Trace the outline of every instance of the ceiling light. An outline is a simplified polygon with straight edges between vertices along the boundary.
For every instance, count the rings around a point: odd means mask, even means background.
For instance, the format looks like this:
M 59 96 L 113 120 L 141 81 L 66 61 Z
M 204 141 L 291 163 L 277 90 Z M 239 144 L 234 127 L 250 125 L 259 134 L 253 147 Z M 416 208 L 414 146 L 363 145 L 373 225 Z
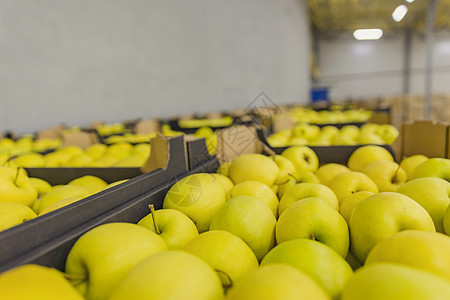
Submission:
M 394 11 L 392 15 L 392 17 L 396 22 L 400 22 L 404 17 L 406 14 L 408 10 L 408 8 L 404 5 L 399 5 Z
M 380 29 L 357 29 L 359 30 L 355 30 L 353 34 L 356 39 L 359 40 L 376 40 L 382 37 L 383 33 L 384 32 Z

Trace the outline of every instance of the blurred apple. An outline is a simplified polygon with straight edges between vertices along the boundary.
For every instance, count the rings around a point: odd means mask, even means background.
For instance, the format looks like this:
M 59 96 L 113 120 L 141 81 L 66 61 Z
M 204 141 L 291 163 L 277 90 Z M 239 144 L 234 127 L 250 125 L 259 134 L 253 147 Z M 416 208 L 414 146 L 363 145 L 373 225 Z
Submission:
M 424 177 L 434 177 L 441 178 L 449 182 L 450 182 L 450 159 L 438 158 L 430 158 L 417 166 L 413 171 L 410 179 L 414 179 Z
M 279 168 L 275 162 L 268 157 L 261 154 L 244 154 L 235 159 L 230 166 L 229 171 L 228 177 L 236 184 L 246 181 L 250 180 L 254 180 L 259 181 L 265 184 L 270 187 L 274 184 L 278 177 L 280 172 Z
M 36 217 L 36 213 L 29 207 L 21 203 L 5 202 L 0 202 L 0 231 L 2 231 L 12 227 L 23 223 Z
M 83 197 L 66 197 L 68 198 L 64 198 L 48 206 L 39 213 L 39 216 L 43 215 L 58 209 L 66 206 L 73 203 L 83 199 Z
M 423 155 L 412 155 L 414 156 L 407 157 L 402 160 L 400 164 L 400 165 L 405 171 L 407 175 L 407 176 L 409 180 L 412 176 L 412 173 L 415 168 L 420 164 L 428 159 L 429 158 Z
M 287 300 L 304 299 L 327 300 L 329 298 L 319 285 L 302 272 L 291 266 L 284 264 L 271 264 L 261 268 L 245 277 L 228 292 L 226 300 L 246 300 L 250 299 L 267 300 L 274 300 L 283 299 Z
M 39 207 L 35 207 L 35 211 L 39 214 L 45 209 L 52 204 L 64 199 L 73 197 L 78 198 L 85 198 L 93 193 L 87 188 L 82 186 L 76 185 L 66 185 L 64 186 L 56 187 L 39 199 Z
M 153 254 L 167 250 L 166 244 L 162 238 L 153 232 L 136 224 L 124 223 L 109 223 L 94 228 L 83 235 L 77 240 L 67 256 L 65 272 L 72 283 L 86 299 L 110 299 L 109 296 L 114 288 L 122 281 L 130 270 L 137 264 Z
M 14 162 L 16 166 L 32 168 L 35 167 L 43 167 L 45 161 L 43 155 L 36 153 L 29 153 L 27 154 L 23 154 L 14 159 Z
M 385 144 L 391 144 L 398 138 L 399 134 L 399 133 L 398 129 L 394 126 L 390 124 L 381 124 L 377 126 L 376 132 L 383 140 Z
M 68 183 L 68 185 L 76 185 L 83 186 L 87 188 L 92 192 L 90 193 L 96 193 L 104 189 L 107 185 L 107 183 L 102 179 L 98 177 L 90 175 L 86 175 L 81 177 L 80 177 L 73 180 Z
M 21 168 L 5 167 L 0 167 L 0 202 L 8 202 L 21 203 L 30 207 L 37 198 L 37 190 L 31 182 L 25 169 Z
M 431 273 L 395 264 L 378 264 L 367 266 L 360 268 L 350 280 L 343 290 L 341 300 L 348 300 L 361 299 L 368 300 L 397 300 L 401 299 L 416 300 L 440 300 L 450 299 L 450 283 L 436 275 Z
M 224 176 L 228 176 L 229 174 L 229 169 L 233 161 L 229 161 L 220 165 L 216 172 Z
M 139 263 L 131 270 L 112 292 L 108 300 L 149 300 L 181 299 L 188 300 L 218 300 L 223 299 L 223 291 L 219 277 L 210 266 L 199 258 L 186 252 L 178 251 L 167 251 L 153 255 Z
M 38 194 L 37 195 L 38 198 L 43 196 L 45 194 L 51 190 L 52 190 L 52 186 L 47 182 L 46 181 L 39 178 L 34 178 L 30 177 L 29 179 L 32 184 L 35 188 Z
M 310 148 L 306 146 L 294 146 L 290 147 L 283 151 L 281 155 L 289 159 L 294 165 L 297 170 L 304 169 L 312 172 L 316 171 L 319 165 L 319 160 L 317 156 L 314 151 Z

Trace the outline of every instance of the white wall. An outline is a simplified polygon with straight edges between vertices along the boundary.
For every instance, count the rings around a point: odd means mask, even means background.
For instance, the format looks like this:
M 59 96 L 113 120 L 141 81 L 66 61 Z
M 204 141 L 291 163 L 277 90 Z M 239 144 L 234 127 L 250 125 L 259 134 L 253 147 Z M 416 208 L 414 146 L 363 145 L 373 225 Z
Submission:
M 399 34 L 391 36 L 383 36 L 379 41 L 356 41 L 350 33 L 333 39 L 319 39 L 319 66 L 321 74 L 320 84 L 330 86 L 330 94 L 332 99 L 355 99 L 367 97 L 376 97 L 403 93 L 404 45 L 404 36 Z M 450 32 L 436 33 L 434 51 L 433 93 L 450 93 Z M 410 90 L 411 94 L 423 94 L 424 90 L 425 42 L 423 35 L 413 35 L 411 47 L 411 67 Z
M 279 104 L 308 99 L 309 83 L 309 23 L 305 1 L 293 0 L 274 1 L 270 0 L 132 0 L 128 1 L 112 0 L 0 0 L 0 131 L 12 129 L 19 133 L 29 132 L 63 122 L 68 125 L 86 125 L 95 120 L 113 122 L 131 118 L 162 116 L 226 109 L 243 108 L 262 90 Z

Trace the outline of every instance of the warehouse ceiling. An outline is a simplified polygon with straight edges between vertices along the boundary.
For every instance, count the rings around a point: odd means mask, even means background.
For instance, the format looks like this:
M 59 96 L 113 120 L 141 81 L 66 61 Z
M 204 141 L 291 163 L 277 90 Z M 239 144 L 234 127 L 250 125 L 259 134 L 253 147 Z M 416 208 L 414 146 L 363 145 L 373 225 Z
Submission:
M 404 0 L 307 0 L 310 10 L 311 20 L 314 27 L 321 32 L 353 31 L 362 28 L 380 28 L 387 32 L 409 29 L 417 31 L 423 31 L 425 24 L 428 4 L 431 0 L 416 0 L 410 4 Z M 439 0 L 436 13 L 435 29 L 450 29 L 450 0 Z M 396 7 L 402 4 L 408 6 L 408 11 L 403 20 L 398 23 L 392 19 L 392 14 Z

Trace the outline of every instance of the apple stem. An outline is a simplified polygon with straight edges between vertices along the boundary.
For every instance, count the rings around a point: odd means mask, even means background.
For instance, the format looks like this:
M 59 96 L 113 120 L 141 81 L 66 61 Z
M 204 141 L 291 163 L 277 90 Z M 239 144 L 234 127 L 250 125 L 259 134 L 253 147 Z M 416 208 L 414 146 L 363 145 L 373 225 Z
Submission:
M 316 240 L 316 238 L 314 234 L 312 232 L 310 235 L 311 240 Z
M 19 167 L 17 167 L 16 172 L 15 179 L 14 180 L 14 184 L 17 185 L 16 182 L 18 178 L 19 173 L 21 168 Z
M 222 275 L 226 278 L 229 283 L 223 283 L 222 285 L 225 291 L 226 291 L 233 286 L 233 282 L 231 278 L 228 274 L 223 271 L 216 269 L 214 269 L 216 272 Z
M 155 211 L 154 206 L 153 204 L 149 204 L 148 206 L 150 209 L 153 223 L 155 230 L 158 235 L 161 234 L 161 233 L 156 223 L 155 216 Z

